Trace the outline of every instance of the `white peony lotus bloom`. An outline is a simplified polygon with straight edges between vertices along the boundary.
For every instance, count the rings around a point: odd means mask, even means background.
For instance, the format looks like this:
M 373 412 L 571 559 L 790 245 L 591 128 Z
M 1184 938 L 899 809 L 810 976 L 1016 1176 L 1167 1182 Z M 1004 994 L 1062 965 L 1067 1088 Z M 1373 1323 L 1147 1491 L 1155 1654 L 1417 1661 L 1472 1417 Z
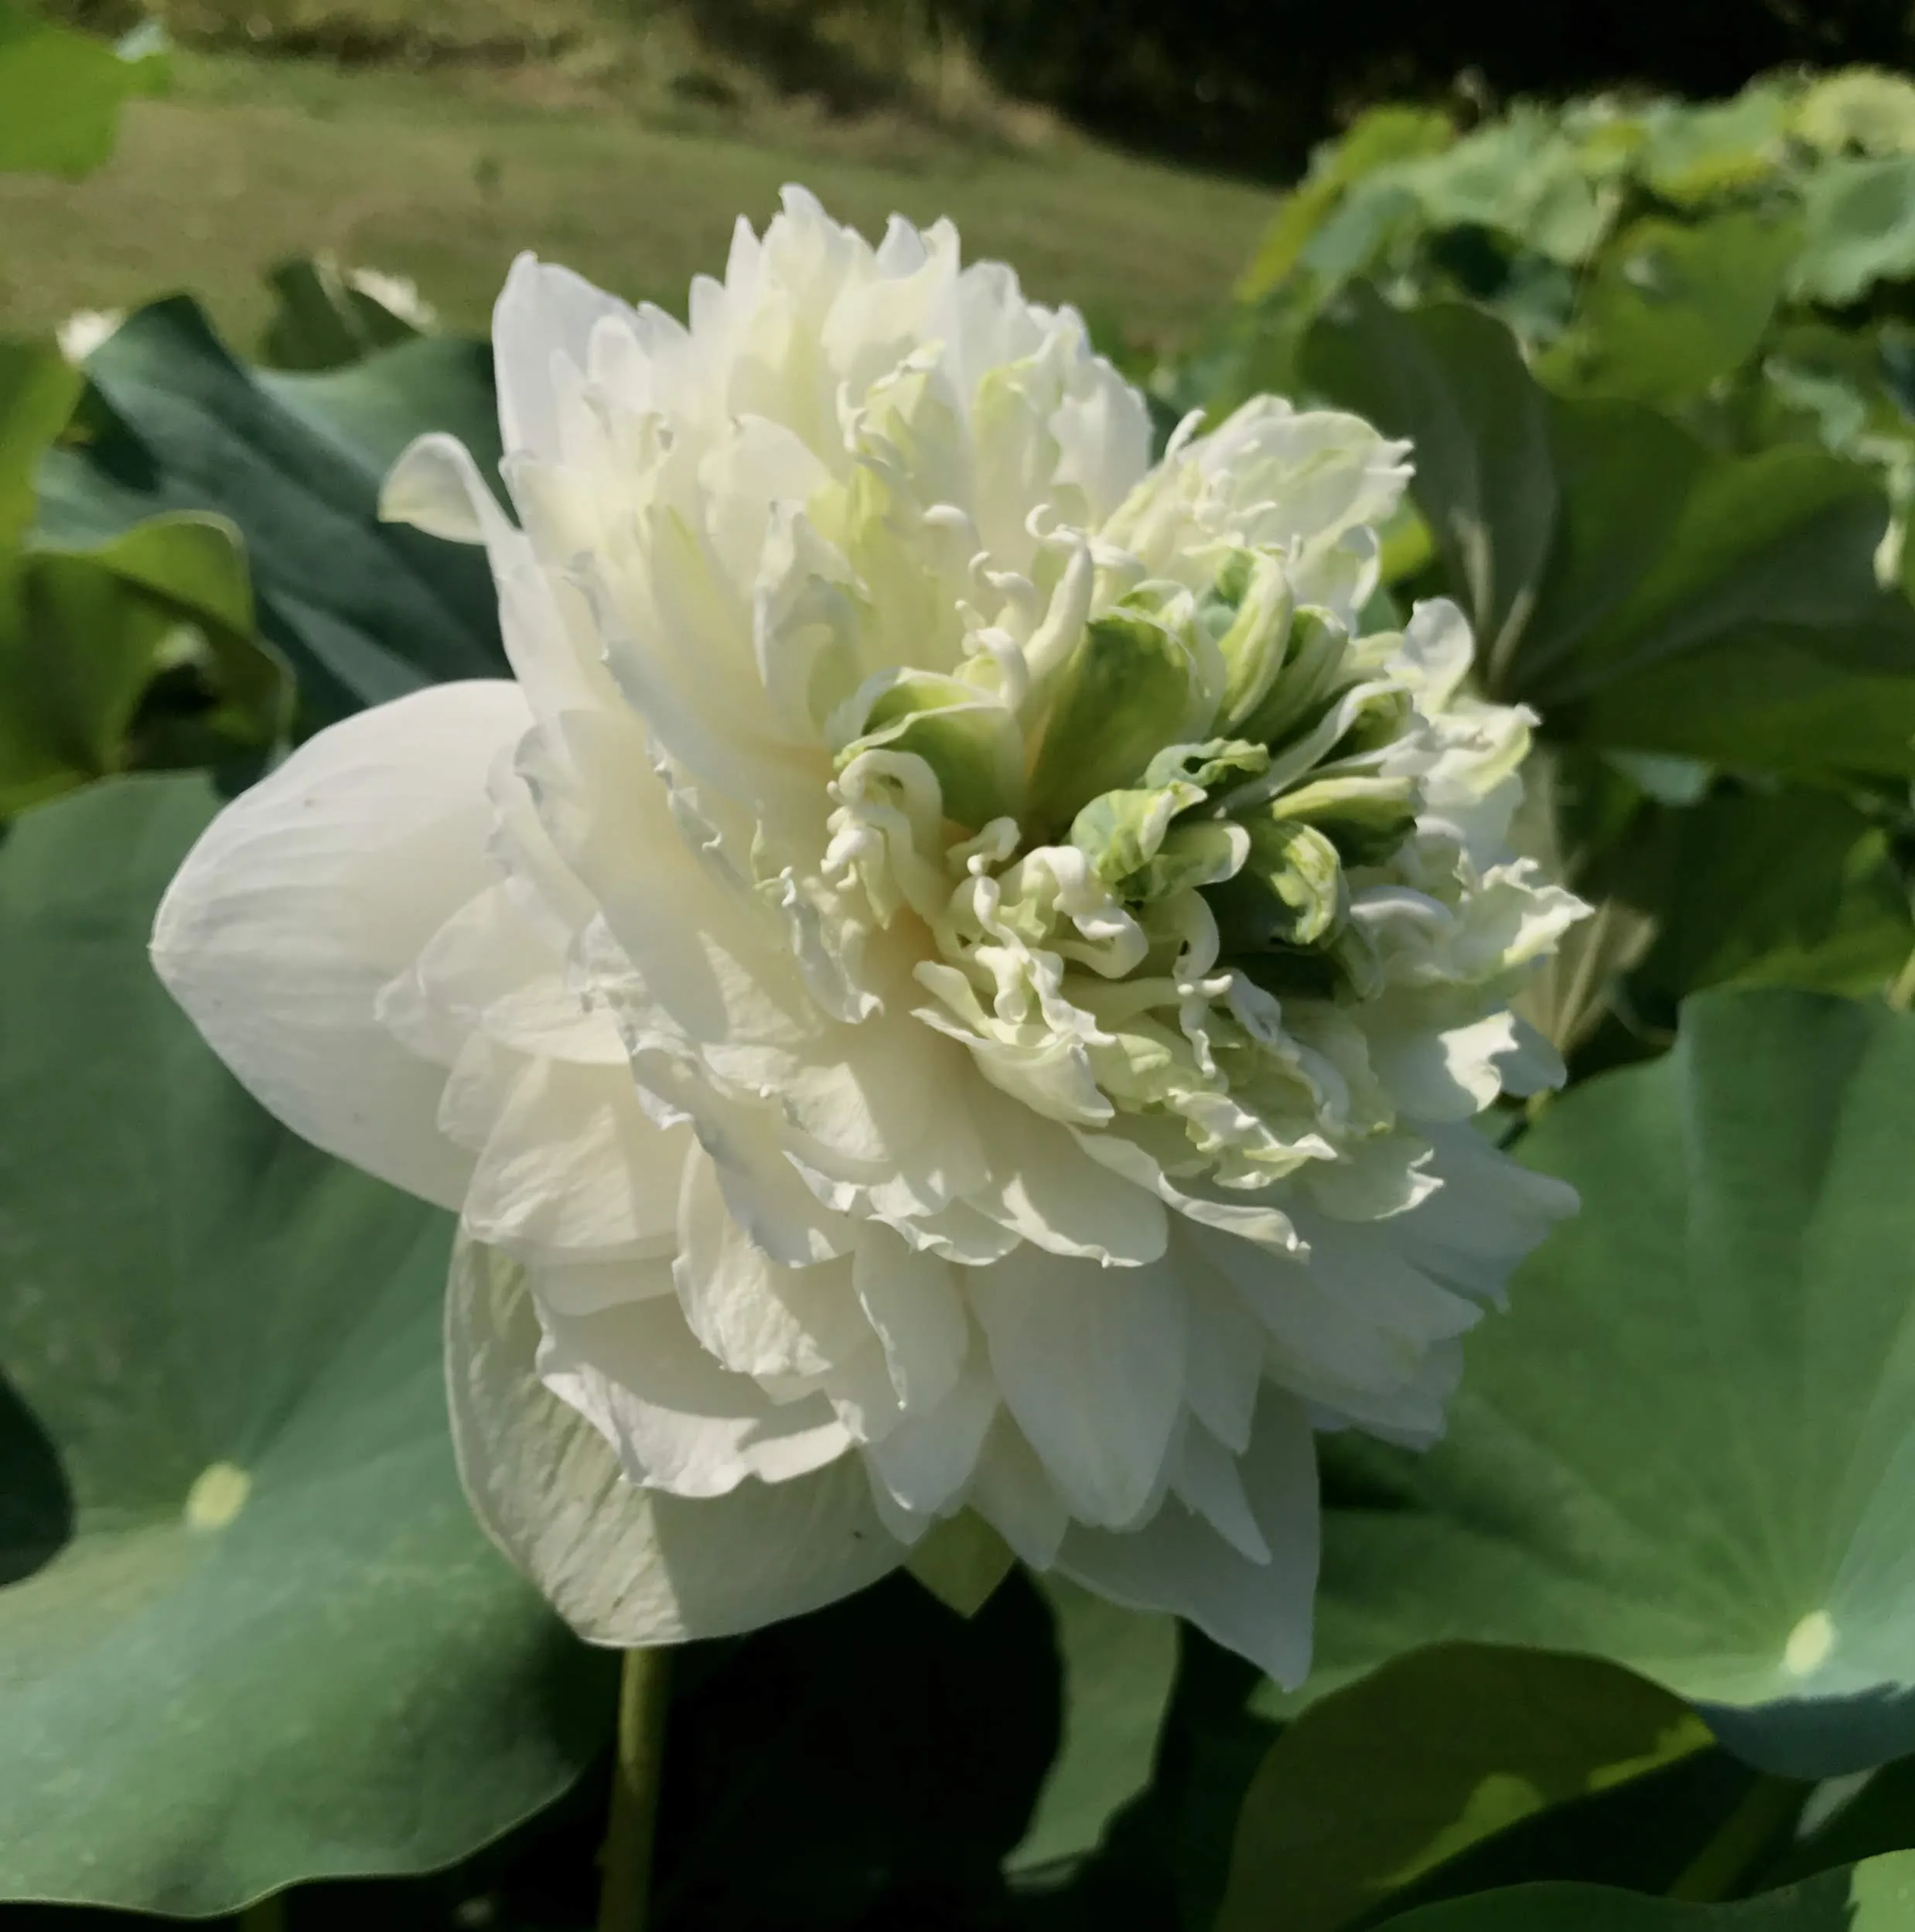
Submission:
M 1022 1558 L 1126 1604 L 1178 1612 L 1289 1684 L 1306 1671 L 1318 1540 L 1313 1430 L 1353 1427 L 1415 1445 L 1437 1435 L 1463 1333 L 1572 1196 L 1500 1156 L 1471 1117 L 1562 1072 L 1507 1002 L 1582 907 L 1504 848 L 1531 719 L 1465 695 L 1471 640 L 1453 607 L 1425 604 L 1401 633 L 1364 629 L 1406 452 L 1354 418 L 1260 400 L 1152 464 L 1144 403 L 1091 348 L 1077 315 L 1030 303 L 1002 266 L 961 266 L 954 230 L 894 223 L 875 251 L 795 189 L 762 237 L 740 224 L 723 282 L 693 285 L 688 328 L 526 258 L 511 272 L 495 322 L 510 523 L 459 445 L 428 437 L 391 476 L 387 514 L 489 549 L 515 680 L 427 689 L 325 731 L 220 814 L 183 865 L 158 917 L 154 957 L 174 994 L 251 1091 L 309 1139 L 463 1216 L 448 1333 L 456 1434 L 467 1486 L 491 1531 L 589 1638 L 627 1645 L 740 1630 L 860 1588 L 967 1510 Z
M 60 354 L 68 364 L 76 367 L 84 367 L 90 357 L 118 332 L 126 319 L 124 310 L 82 310 L 75 311 L 56 326 L 56 340 Z

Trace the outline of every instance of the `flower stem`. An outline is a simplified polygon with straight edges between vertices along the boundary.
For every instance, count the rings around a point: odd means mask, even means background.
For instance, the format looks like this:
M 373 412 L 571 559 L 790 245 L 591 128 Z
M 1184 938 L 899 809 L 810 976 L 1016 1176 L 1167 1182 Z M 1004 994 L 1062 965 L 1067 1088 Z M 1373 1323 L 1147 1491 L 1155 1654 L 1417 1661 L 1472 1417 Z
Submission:
M 602 1882 L 598 1932 L 644 1932 L 647 1923 L 655 1814 L 661 1773 L 665 1716 L 669 1698 L 667 1652 L 661 1649 L 633 1649 L 624 1653 L 620 1679 L 616 1760 L 607 1832 L 601 1855 Z

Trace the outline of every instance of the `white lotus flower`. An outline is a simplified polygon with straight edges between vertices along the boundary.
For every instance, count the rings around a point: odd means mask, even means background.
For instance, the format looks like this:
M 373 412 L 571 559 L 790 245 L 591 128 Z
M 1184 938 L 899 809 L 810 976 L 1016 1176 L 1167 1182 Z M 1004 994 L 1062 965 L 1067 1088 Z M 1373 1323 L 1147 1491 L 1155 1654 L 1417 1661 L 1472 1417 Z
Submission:
M 432 688 L 327 730 L 224 812 L 185 864 L 158 919 L 159 970 L 215 1046 L 265 1104 L 317 1144 L 463 1214 L 449 1337 L 455 1422 L 466 1483 L 493 1533 L 589 1637 L 628 1644 L 749 1628 L 858 1589 L 968 1509 L 1022 1557 L 1126 1603 L 1178 1611 L 1289 1683 L 1306 1670 L 1318 1535 L 1312 1429 L 1352 1426 L 1414 1444 L 1436 1435 L 1463 1333 L 1569 1198 L 1499 1155 L 1470 1117 L 1561 1073 L 1507 1001 L 1581 907 L 1503 849 L 1530 720 L 1463 695 L 1470 640 L 1453 608 L 1425 605 L 1401 635 L 1361 633 L 1405 452 L 1355 419 L 1259 401 L 1151 466 L 1146 411 L 1066 311 L 1032 305 L 1001 266 L 960 267 L 955 232 L 893 224 L 876 251 L 795 190 L 761 239 L 740 224 L 724 282 L 694 284 L 689 329 L 524 258 L 499 302 L 495 339 L 514 527 L 459 445 L 429 437 L 394 473 L 388 512 L 489 548 L 516 681 Z
M 56 327 L 56 340 L 63 359 L 73 367 L 80 367 L 123 326 L 126 316 L 123 310 L 82 310 L 73 312 Z
M 421 333 L 430 333 L 438 326 L 438 310 L 422 296 L 415 280 L 364 266 L 348 268 L 343 272 L 348 285 Z

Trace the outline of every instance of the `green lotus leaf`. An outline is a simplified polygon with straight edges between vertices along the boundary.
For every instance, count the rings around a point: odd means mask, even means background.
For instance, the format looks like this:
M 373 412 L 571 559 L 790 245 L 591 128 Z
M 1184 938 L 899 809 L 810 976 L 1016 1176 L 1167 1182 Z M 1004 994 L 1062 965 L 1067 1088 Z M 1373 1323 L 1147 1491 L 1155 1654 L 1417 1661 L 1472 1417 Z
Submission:
M 1790 1777 L 1830 1777 L 1876 1766 L 1915 1748 L 1915 1323 L 1906 1285 L 1915 1208 L 1904 1175 L 1915 1138 L 1915 1018 L 1811 993 L 1735 990 L 1689 1001 L 1675 1050 L 1654 1063 L 1589 1080 L 1552 1104 L 1520 1146 L 1525 1163 L 1574 1183 L 1583 1207 L 1517 1275 L 1510 1312 L 1476 1330 L 1446 1439 L 1422 1459 L 1379 1450 L 1362 1474 L 1391 1507 L 1332 1510 L 1326 1521 L 1318 1654 L 1324 1689 L 1417 1645 L 1455 1637 L 1592 1654 L 1622 1664 L 1697 1704 L 1723 1743 L 1753 1763 Z
M 450 1218 L 329 1160 L 282 1130 L 243 1094 L 172 1005 L 148 968 L 145 947 L 159 893 L 217 802 L 200 778 L 115 780 L 22 818 L 0 851 L 0 1105 L 15 1129 L 0 1138 L 0 1356 L 14 1397 L 0 1423 L 0 1896 L 93 1902 L 186 1916 L 223 1913 L 290 1882 L 324 1876 L 424 1871 L 463 1855 L 559 1794 L 603 1741 L 609 1661 L 580 1647 L 476 1530 L 458 1487 L 446 1420 L 440 1338 Z
M 312 374 L 249 370 L 230 355 L 194 303 L 177 297 L 136 313 L 88 359 L 97 432 L 89 442 L 52 452 L 42 469 L 41 536 L 50 544 L 74 548 L 99 544 L 159 512 L 183 510 L 223 515 L 239 531 L 246 547 L 261 633 L 295 670 L 308 725 L 316 725 L 435 681 L 505 675 L 494 590 L 483 553 L 379 521 L 378 490 L 390 464 L 416 434 L 440 428 L 459 435 L 486 465 L 496 460 L 498 431 L 486 346 L 444 337 L 408 342 L 342 368 Z
M 1691 1903 L 1594 1886 L 1528 1884 L 1427 1907 L 1387 1921 L 1398 1932 L 1904 1932 L 1915 1923 L 1915 1852 L 1898 1852 L 1817 1876 L 1785 1890 L 1722 1904 Z
M 1830 162 L 1810 179 L 1804 196 L 1806 242 L 1794 271 L 1794 291 L 1801 297 L 1835 306 L 1858 301 L 1879 280 L 1900 281 L 1915 271 L 1915 155 L 1886 159 L 1848 159 Z
M 42 19 L 16 0 L 0 0 L 0 172 L 26 171 L 78 177 L 105 162 L 116 141 L 120 109 L 127 97 L 152 90 L 165 74 L 164 47 L 136 34 L 117 51 L 111 43 Z
M 1394 163 L 1412 161 L 1441 151 L 1456 138 L 1455 123 L 1439 109 L 1387 104 L 1370 108 L 1357 116 L 1342 138 L 1318 150 L 1308 179 L 1281 204 L 1237 289 L 1240 299 L 1254 301 L 1276 288 L 1294 271 L 1304 251 L 1351 186 Z
M 1025 1835 L 1005 1861 L 1006 1871 L 1016 1878 L 1051 1876 L 1094 1850 L 1114 1816 L 1149 1785 L 1177 1666 L 1177 1627 L 1169 1616 L 1125 1609 L 1056 1575 L 1046 1575 L 1039 1582 L 1053 1616 L 1063 1679 L 1063 1736 Z
M 285 733 L 292 693 L 283 667 L 258 643 L 244 555 L 232 527 L 218 517 L 180 514 L 157 517 L 91 550 L 67 552 L 32 547 L 20 555 L 15 598 L 0 615 L 0 818 L 118 771 L 213 766 L 263 757 Z
M 1915 152 L 1915 85 L 1901 76 L 1869 68 L 1852 68 L 1819 77 L 1810 86 L 1797 105 L 1794 125 L 1797 137 L 1826 152 L 1835 152 L 1852 146 L 1872 155 Z
M 1750 360 L 1767 333 L 1802 237 L 1798 224 L 1739 210 L 1694 226 L 1651 216 L 1638 220 L 1614 237 L 1604 250 L 1582 294 L 1575 327 L 1551 353 L 1545 370 L 1589 392 L 1673 404 L 1693 399 Z
M 1611 1790 L 1709 1746 L 1709 1732 L 1677 1698 L 1615 1666 L 1591 1659 L 1446 1644 L 1405 1657 L 1306 1710 L 1269 1749 L 1245 1796 L 1218 1932 L 1258 1932 L 1278 1923 L 1289 1932 L 1333 1932 L 1473 1847 L 1552 1806 Z
M 1455 596 L 1474 617 L 1484 681 L 1498 698 L 1534 703 L 1548 734 L 1616 750 L 1667 753 L 1795 777 L 1915 773 L 1915 609 L 1876 575 L 1890 507 L 1874 472 L 1807 443 L 1782 444 L 1742 458 L 1714 452 L 1671 418 L 1639 403 L 1551 397 L 1528 373 L 1507 330 L 1482 312 L 1446 303 L 1404 313 L 1360 288 L 1312 331 L 1304 364 L 1316 387 L 1417 446 L 1415 500 L 1437 540 L 1441 579 L 1418 584 Z
M 1786 139 L 1793 107 L 1789 95 L 1773 86 L 1756 84 L 1728 102 L 1667 107 L 1649 117 L 1647 137 L 1637 162 L 1647 186 L 1666 201 L 1685 209 L 1758 187 L 1779 172 L 1787 158 Z

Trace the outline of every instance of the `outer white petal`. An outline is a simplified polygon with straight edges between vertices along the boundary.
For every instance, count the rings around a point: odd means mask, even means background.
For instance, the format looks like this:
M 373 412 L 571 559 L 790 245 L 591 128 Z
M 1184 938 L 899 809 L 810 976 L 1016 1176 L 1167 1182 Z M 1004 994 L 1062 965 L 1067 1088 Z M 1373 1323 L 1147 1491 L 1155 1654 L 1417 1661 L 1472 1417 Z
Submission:
M 601 646 L 586 624 L 567 622 L 584 616 L 575 596 L 568 602 L 539 571 L 531 543 L 505 514 L 471 454 L 455 437 L 435 432 L 415 440 L 401 455 L 383 484 L 379 510 L 385 521 L 408 524 L 447 541 L 484 544 L 499 595 L 501 631 L 508 658 L 534 710 L 541 715 L 610 701 L 614 689 L 599 658 Z
M 1011 1416 L 1000 1411 L 988 1431 L 974 1470 L 968 1500 L 1028 1566 L 1041 1570 L 1052 1566 L 1070 1523 L 1070 1512 L 1043 1463 Z
M 590 1422 L 616 1449 L 628 1480 L 682 1497 L 712 1497 L 730 1493 L 749 1476 L 776 1483 L 811 1473 L 846 1452 L 851 1439 L 822 1396 L 775 1405 L 753 1380 L 724 1370 L 693 1338 L 669 1294 L 633 1300 L 587 1315 L 570 1315 L 546 1304 L 540 1312 L 545 1339 L 536 1360 L 544 1385 Z M 636 1268 L 664 1272 L 667 1264 L 640 1264 Z
M 810 1474 L 773 1484 L 749 1480 L 725 1497 L 688 1500 L 632 1487 L 601 1433 L 540 1384 L 534 1364 L 541 1334 L 536 1312 L 517 1267 L 487 1250 L 463 1244 L 454 1257 L 448 1306 L 448 1365 L 455 1448 L 466 1491 L 489 1534 L 588 1641 L 615 1646 L 649 1645 L 739 1633 L 810 1610 L 854 1592 L 898 1565 L 908 1552 L 882 1526 L 858 1458 L 845 1456 Z
M 1497 1149 L 1473 1126 L 1456 1126 L 1433 1129 L 1430 1137 L 1435 1151 L 1430 1170 L 1442 1183 L 1429 1199 L 1396 1222 L 1391 1231 L 1401 1252 L 1415 1267 L 1463 1293 L 1498 1300 L 1514 1268 L 1546 1237 L 1556 1222 L 1576 1212 L 1579 1196 L 1569 1183 L 1523 1167 Z
M 880 1440 L 869 1446 L 864 1452 L 875 1486 L 900 1508 L 925 1518 L 946 1512 L 970 1480 L 1000 1405 L 980 1347 L 971 1348 L 957 1382 L 941 1402 L 922 1413 L 910 1414 Z
M 973 1194 L 972 1204 L 1050 1254 L 1128 1267 L 1157 1261 L 1164 1254 L 1171 1220 L 1159 1200 L 1132 1175 L 1101 1159 L 1094 1144 L 1104 1137 L 1076 1135 L 1060 1124 L 987 1090 L 973 1102 L 992 1159 L 992 1184 Z
M 1406 1113 L 1426 1121 L 1457 1122 L 1469 1120 L 1493 1103 L 1504 1088 L 1504 1062 L 1515 1059 L 1523 1045 L 1515 1015 L 1505 1010 L 1445 1031 L 1414 1010 L 1408 1018 L 1423 1023 L 1369 1029 L 1370 1048 L 1375 1070 Z
M 225 810 L 202 836 L 174 879 L 157 914 L 152 951 L 159 975 L 224 1061 L 260 1101 L 303 1138 L 406 1190 L 450 1207 L 461 1202 L 473 1161 L 435 1125 L 445 1070 L 409 1053 L 374 1017 L 381 988 L 410 965 L 438 927 L 497 879 L 486 852 L 492 813 L 485 783 L 493 756 L 527 728 L 530 715 L 517 687 L 504 681 L 439 685 L 357 715 L 319 734 Z
M 1058 1258 L 1026 1247 L 990 1268 L 973 1271 L 966 1285 L 971 1306 L 983 1327 L 1002 1399 L 1075 1519 L 1113 1528 L 1135 1522 L 1158 1491 L 1185 1396 L 1188 1310 L 1175 1272 L 1162 1263 L 1126 1269 Z
M 1195 1425 L 1183 1431 L 1172 1474 L 1171 1487 L 1174 1494 L 1218 1531 L 1241 1554 L 1255 1563 L 1268 1563 L 1272 1553 L 1250 1507 L 1236 1459 L 1207 1429 Z
M 1178 1264 L 1191 1296 L 1186 1399 L 1193 1416 L 1233 1453 L 1241 1453 L 1248 1443 L 1264 1370 L 1265 1335 L 1258 1319 L 1237 1291 L 1179 1240 Z
M 530 453 L 547 462 L 561 462 L 565 454 L 562 405 L 568 389 L 580 384 L 590 367 L 592 330 L 602 319 L 629 327 L 634 315 L 630 306 L 562 266 L 544 263 L 527 252 L 516 258 L 494 309 L 492 334 L 503 442 L 508 452 Z
M 1313 1602 L 1319 1561 L 1319 1525 L 1313 1438 L 1302 1405 L 1271 1389 L 1261 1398 L 1251 1448 L 1237 1467 L 1254 1526 L 1272 1554 L 1268 1564 L 1251 1561 L 1203 1518 L 1173 1498 L 1142 1528 L 1125 1534 L 1073 1526 L 1058 1553 L 1057 1568 L 1086 1586 L 1127 1606 L 1181 1614 L 1217 1640 L 1250 1659 L 1289 1688 L 1306 1676 L 1310 1658 Z

